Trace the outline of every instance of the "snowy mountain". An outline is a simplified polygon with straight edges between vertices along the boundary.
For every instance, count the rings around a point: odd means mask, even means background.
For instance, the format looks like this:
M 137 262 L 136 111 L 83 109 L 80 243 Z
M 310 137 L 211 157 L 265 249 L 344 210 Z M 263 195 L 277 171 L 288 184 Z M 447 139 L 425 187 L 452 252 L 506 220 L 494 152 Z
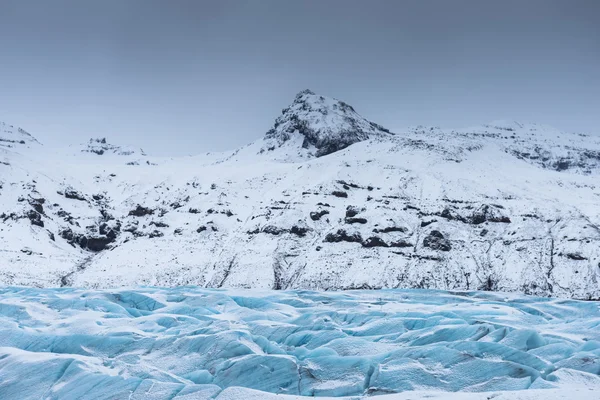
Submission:
M 24 131 L 1 125 L 0 172 L 0 283 L 14 285 L 108 287 L 140 284 L 161 286 L 192 285 L 223 287 L 340 289 L 397 287 L 507 291 L 579 298 L 600 298 L 600 137 L 560 132 L 542 125 L 501 122 L 459 130 L 420 126 L 393 133 L 361 117 L 348 104 L 303 90 L 284 111 L 264 137 L 236 151 L 178 158 L 156 158 L 134 148 L 115 146 L 102 139 L 63 149 L 48 149 Z

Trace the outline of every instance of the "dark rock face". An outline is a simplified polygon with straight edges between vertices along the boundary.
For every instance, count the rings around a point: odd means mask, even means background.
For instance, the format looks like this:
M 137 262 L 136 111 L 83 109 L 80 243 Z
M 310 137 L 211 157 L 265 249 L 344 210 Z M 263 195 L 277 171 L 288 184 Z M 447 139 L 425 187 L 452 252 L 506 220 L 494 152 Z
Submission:
M 374 237 L 370 237 L 362 243 L 362 246 L 365 247 L 369 248 L 374 247 L 389 247 L 389 245 L 384 241 L 380 238 L 376 236 L 372 236 Z
M 403 233 L 407 232 L 407 228 L 403 227 L 389 226 L 391 227 L 387 227 L 380 229 L 376 229 L 378 228 L 373 229 L 373 232 L 376 233 L 382 233 L 399 232 Z
M 413 247 L 413 245 L 403 240 L 398 240 L 400 241 L 395 241 L 390 243 L 389 246 L 390 247 L 402 248 Z
M 35 225 L 40 227 L 44 227 L 44 223 L 41 218 L 41 214 L 38 212 L 34 210 L 29 210 L 26 214 L 26 216 L 30 221 L 32 225 Z
M 388 136 L 392 134 L 386 129 L 379 125 L 369 121 L 358 115 L 352 107 L 345 102 L 320 96 L 309 90 L 304 90 L 296 95 L 293 103 L 288 107 L 282 110 L 282 115 L 277 118 L 273 126 L 266 134 L 266 139 L 273 140 L 267 150 L 274 150 L 276 146 L 290 139 L 291 135 L 296 132 L 304 137 L 302 146 L 306 148 L 315 147 L 317 156 L 323 156 L 343 149 L 355 143 L 366 140 L 372 137 Z
M 151 225 L 156 226 L 158 228 L 164 228 L 169 227 L 169 225 L 161 221 L 152 221 L 148 224 Z
M 29 202 L 30 206 L 38 213 L 40 214 L 44 214 L 44 210 L 43 205 L 45 203 L 45 199 L 43 198 L 36 199 L 32 198 L 30 198 L 28 202 Z
M 85 201 L 86 200 L 84 196 L 82 194 L 71 188 L 67 188 L 63 193 L 65 197 L 69 199 L 73 199 L 81 201 Z
M 360 211 L 361 210 L 357 207 L 353 206 L 348 206 L 346 210 L 345 217 L 347 218 L 351 218 L 357 216 Z
M 129 211 L 128 215 L 130 216 L 141 217 L 154 214 L 155 210 L 145 207 L 142 206 L 138 204 L 134 210 Z
M 348 196 L 347 192 L 341 191 L 333 191 L 331 194 L 336 197 L 343 198 L 347 198 Z
M 115 239 L 110 237 L 104 236 L 88 236 L 81 234 L 73 232 L 69 227 L 59 232 L 59 236 L 68 241 L 67 242 L 73 246 L 77 246 L 94 252 L 98 252 L 106 249 L 109 244 L 115 241 Z
M 97 252 L 104 250 L 107 248 L 108 244 L 112 243 L 115 240 L 108 237 L 97 236 L 97 237 L 92 236 L 87 238 L 87 247 L 90 251 Z
M 296 236 L 302 237 L 306 236 L 307 233 L 309 229 L 305 227 L 302 227 L 295 225 L 290 229 L 290 233 L 293 234 L 298 235 Z
M 367 219 L 358 217 L 353 217 L 355 218 L 345 218 L 345 223 L 350 224 L 354 224 L 356 223 L 361 224 L 365 224 L 367 223 Z
M 578 253 L 570 253 L 566 254 L 566 257 L 573 260 L 580 261 L 587 260 L 587 258 Z
M 120 223 L 114 224 L 113 226 L 109 226 L 109 225 L 105 223 L 101 223 L 99 227 L 99 234 L 103 235 L 112 240 L 116 239 L 120 231 Z
M 155 230 L 151 232 L 148 237 L 150 238 L 154 238 L 163 237 L 164 235 L 164 233 L 160 231 L 156 230 Z
M 329 211 L 325 210 L 320 210 L 322 211 L 312 212 L 311 211 L 310 216 L 311 220 L 316 221 L 320 220 L 323 216 L 329 214 Z
M 204 226 L 200 226 L 196 231 L 198 233 L 199 233 L 203 232 L 207 230 L 207 227 L 203 225 Z
M 267 225 L 269 226 L 265 226 L 262 230 L 263 233 L 271 234 L 276 236 L 287 232 L 287 230 L 282 228 L 277 227 L 272 225 Z
M 485 204 L 481 206 L 471 215 L 470 220 L 471 223 L 477 225 L 486 222 L 511 223 L 510 218 L 506 216 L 501 214 L 497 207 L 490 206 L 490 205 Z
M 332 243 L 345 242 L 351 242 L 362 243 L 362 238 L 359 233 L 355 233 L 350 235 L 343 229 L 339 229 L 336 233 L 330 233 L 325 236 L 324 242 Z
M 454 220 L 466 223 L 467 222 L 468 222 L 466 218 L 463 217 L 454 211 L 449 208 L 445 208 L 439 215 L 444 218 L 452 221 Z
M 449 251 L 452 249 L 450 242 L 446 239 L 442 233 L 436 230 L 434 230 L 429 233 L 429 235 L 424 238 L 423 242 L 423 246 L 431 248 L 432 250 Z

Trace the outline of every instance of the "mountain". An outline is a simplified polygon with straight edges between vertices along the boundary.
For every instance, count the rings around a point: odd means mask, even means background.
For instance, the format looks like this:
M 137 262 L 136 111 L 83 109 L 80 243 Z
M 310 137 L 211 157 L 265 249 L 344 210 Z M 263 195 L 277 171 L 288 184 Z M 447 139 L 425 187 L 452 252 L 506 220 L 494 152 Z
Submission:
M 235 151 L 177 158 L 157 158 L 134 147 L 120 147 L 102 139 L 62 149 L 47 149 L 24 131 L 6 129 L 0 151 L 0 283 L 10 285 L 108 287 L 132 285 L 336 289 L 402 287 L 504 291 L 585 299 L 600 299 L 600 137 L 561 132 L 542 125 L 500 121 L 481 126 L 457 130 L 418 126 L 393 133 L 361 117 L 348 104 L 303 90 L 263 137 Z

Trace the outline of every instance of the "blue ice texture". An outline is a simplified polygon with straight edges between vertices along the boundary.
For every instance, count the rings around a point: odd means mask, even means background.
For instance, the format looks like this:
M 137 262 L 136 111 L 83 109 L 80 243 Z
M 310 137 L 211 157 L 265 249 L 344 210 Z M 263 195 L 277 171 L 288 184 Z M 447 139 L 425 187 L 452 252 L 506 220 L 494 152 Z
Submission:
M 226 388 L 243 387 L 271 393 L 310 396 L 371 396 L 417 390 L 462 391 L 475 392 L 559 388 L 567 377 L 600 382 L 600 303 L 485 292 L 451 292 L 427 290 L 392 290 L 335 292 L 216 290 L 191 287 L 101 290 L 0 287 L 0 399 L 215 399 Z

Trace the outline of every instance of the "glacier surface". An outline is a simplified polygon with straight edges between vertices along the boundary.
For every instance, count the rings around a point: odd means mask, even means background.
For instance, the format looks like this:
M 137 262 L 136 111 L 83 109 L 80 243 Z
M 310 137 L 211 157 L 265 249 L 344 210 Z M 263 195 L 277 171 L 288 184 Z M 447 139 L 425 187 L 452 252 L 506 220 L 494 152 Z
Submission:
M 498 398 L 547 399 L 578 394 L 576 398 L 592 398 L 600 387 L 600 303 L 485 292 L 455 292 L 424 290 L 347 291 L 343 292 L 230 290 L 204 289 L 194 287 L 100 290 L 6 287 L 0 289 L 0 399 L 258 399 L 303 396 L 376 396 L 403 400 L 408 393 L 429 393 L 423 397 L 470 399 L 484 399 L 493 391 Z

